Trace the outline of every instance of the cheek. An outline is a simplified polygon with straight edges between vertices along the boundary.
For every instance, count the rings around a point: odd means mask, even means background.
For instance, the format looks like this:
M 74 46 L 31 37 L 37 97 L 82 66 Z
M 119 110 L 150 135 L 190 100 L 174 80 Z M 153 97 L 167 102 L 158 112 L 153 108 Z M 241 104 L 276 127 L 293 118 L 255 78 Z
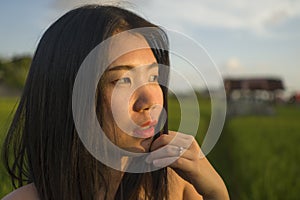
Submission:
M 120 129 L 120 127 L 127 127 L 124 125 L 128 120 L 128 115 L 126 110 L 124 104 L 122 104 L 122 98 L 119 97 L 121 96 L 115 96 L 113 101 L 112 101 L 111 97 L 110 92 L 107 92 L 106 98 L 103 103 L 102 116 L 103 116 L 102 123 L 102 128 L 104 132 L 111 142 L 113 142 L 115 145 L 122 146 L 122 142 L 126 136 L 128 134 L 123 134 L 128 132 L 129 131 L 125 128 L 121 128 L 122 132 L 121 134 Z M 112 108 L 112 102 L 115 102 L 114 103 L 114 108 Z
M 157 89 L 158 100 L 159 104 L 163 106 L 163 93 L 161 88 L 160 87 L 161 86 L 157 86 L 160 88 Z
M 105 97 L 101 103 L 102 105 L 99 111 L 100 112 L 101 112 L 100 118 L 101 122 L 100 124 L 102 124 L 102 128 L 106 134 L 107 135 L 109 135 L 112 131 L 113 133 L 113 118 L 110 106 L 108 102 L 109 102 L 107 98 L 105 100 Z
M 111 118 L 116 119 L 112 121 L 115 121 L 127 115 L 128 117 L 128 100 L 126 100 L 128 95 L 127 93 L 121 90 L 115 89 L 109 89 L 105 91 L 106 95 L 105 107 L 106 107 L 104 115 L 108 115 L 106 114 L 110 113 Z
M 162 112 L 163 108 L 163 94 L 161 89 L 160 87 L 156 89 L 156 93 L 155 93 L 157 105 L 156 104 L 155 109 L 153 109 L 152 113 L 153 115 L 158 117 Z
M 104 94 L 102 98 L 102 102 L 98 102 L 102 104 L 103 105 L 99 107 L 102 109 L 98 112 L 100 112 L 102 117 L 101 121 L 102 123 L 102 128 L 106 134 L 106 135 L 111 136 L 114 131 L 115 122 L 112 107 L 111 100 L 112 90 L 109 88 L 104 88 L 103 90 L 103 94 Z M 117 109 L 119 109 L 118 107 Z
M 145 117 L 142 112 L 137 112 L 133 110 L 134 104 L 140 99 L 138 98 L 142 98 L 143 94 L 139 95 L 133 94 L 135 93 L 131 91 L 120 90 L 116 89 L 113 91 L 109 91 L 105 94 L 107 94 L 106 108 L 104 112 L 104 116 L 108 116 L 109 120 L 105 119 L 107 123 L 112 123 L 119 127 L 122 131 L 126 133 L 130 133 L 132 128 L 139 125 L 141 121 L 146 121 Z M 144 100 L 154 103 L 153 107 L 151 110 L 150 114 L 152 118 L 157 120 L 161 113 L 163 108 L 163 94 L 161 89 L 158 85 L 153 87 L 146 92 L 149 94 L 144 94 L 148 99 Z M 111 126 L 110 124 L 106 125 Z
M 151 88 L 150 93 L 151 97 L 151 101 L 155 102 L 156 105 L 160 105 L 162 108 L 163 104 L 163 93 L 161 88 L 158 84 L 157 86 L 153 86 L 153 88 Z
M 129 97 L 130 92 L 126 92 L 125 90 L 121 90 L 115 89 L 111 96 L 110 97 L 109 105 L 112 118 L 112 122 L 120 129 L 125 133 L 129 134 L 131 130 L 131 128 L 135 125 L 131 119 L 129 109 L 129 101 L 130 95 Z

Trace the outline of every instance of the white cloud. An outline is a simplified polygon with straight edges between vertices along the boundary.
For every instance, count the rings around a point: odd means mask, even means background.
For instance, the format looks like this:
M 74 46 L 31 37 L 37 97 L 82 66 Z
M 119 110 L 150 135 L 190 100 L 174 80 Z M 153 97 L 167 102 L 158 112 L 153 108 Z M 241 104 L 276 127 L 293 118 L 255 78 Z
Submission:
M 196 29 L 210 29 L 205 34 L 217 31 L 220 33 L 227 30 L 232 31 L 238 35 L 244 32 L 251 33 L 258 37 L 274 39 L 274 51 L 271 44 L 267 42 L 270 40 L 265 40 L 272 55 L 278 49 L 278 45 L 286 45 L 291 44 L 290 41 L 299 41 L 300 30 L 297 25 L 297 19 L 300 19 L 300 0 L 262 0 L 258 1 L 242 0 L 188 0 L 184 1 L 180 0 L 104 0 L 52 0 L 52 8 L 60 13 L 59 16 L 64 12 L 80 5 L 87 3 L 117 4 L 134 11 L 149 20 L 164 27 L 182 32 L 199 39 L 198 35 L 202 33 Z M 221 60 L 226 59 L 225 56 L 232 53 L 233 57 L 229 57 L 226 61 L 220 64 L 220 70 L 223 75 L 237 76 L 276 75 L 290 78 L 285 78 L 289 86 L 294 88 L 298 88 L 299 82 L 297 78 L 292 76 L 290 70 L 281 71 L 279 67 L 275 67 L 277 62 L 271 57 L 263 59 L 271 62 L 266 64 L 259 64 L 256 59 L 252 60 L 244 56 L 237 51 L 233 52 L 231 48 L 238 48 L 242 45 L 256 45 L 261 41 L 260 38 L 253 38 L 253 40 L 243 43 L 236 42 L 232 47 L 229 45 Z M 284 65 L 298 65 L 299 61 L 292 61 L 288 60 Z M 278 43 L 278 38 L 283 39 L 279 41 L 289 41 L 289 43 Z M 214 51 L 222 51 L 225 47 L 221 47 Z M 287 60 L 283 57 L 279 56 L 277 60 Z M 250 51 L 247 53 L 255 55 L 255 53 Z M 243 41 L 250 38 L 243 37 Z M 230 37 L 227 37 L 229 41 L 230 43 Z
M 271 28 L 285 22 L 290 19 L 300 17 L 300 1 L 296 0 L 263 0 L 259 1 L 241 0 L 189 0 L 185 1 L 177 0 L 126 0 L 128 1 L 120 0 L 52 0 L 52 7 L 65 11 L 84 4 L 90 3 L 113 4 L 122 5 L 141 14 L 145 17 L 168 28 L 176 29 L 182 31 L 190 26 L 194 26 L 243 30 L 249 31 L 261 36 L 269 36 L 273 34 Z
M 234 57 L 233 57 L 229 59 L 226 64 L 226 68 L 229 70 L 239 70 L 243 68 L 239 60 L 240 59 L 238 59 Z
M 268 29 L 281 24 L 292 18 L 300 17 L 300 1 L 292 0 L 263 0 L 259 1 L 239 0 L 209 0 L 211 1 L 203 0 L 190 0 L 186 1 L 174 0 L 153 0 L 149 1 L 136 0 L 132 1 L 139 7 L 141 12 L 158 23 L 170 28 L 178 27 L 182 27 L 182 24 L 217 28 L 236 29 L 249 31 L 259 35 L 269 35 L 274 34 Z
M 221 65 L 221 70 L 220 68 L 221 73 L 225 76 L 240 75 L 244 73 L 245 73 L 246 69 L 242 64 L 240 60 L 236 57 L 231 57 L 224 63 L 226 64 Z

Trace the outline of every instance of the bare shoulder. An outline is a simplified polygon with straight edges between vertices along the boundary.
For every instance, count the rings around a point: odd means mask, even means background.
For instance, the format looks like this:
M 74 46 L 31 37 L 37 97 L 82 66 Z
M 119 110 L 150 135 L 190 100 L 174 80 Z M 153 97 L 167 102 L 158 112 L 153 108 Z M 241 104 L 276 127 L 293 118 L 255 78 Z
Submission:
M 39 200 L 38 194 L 35 186 L 32 182 L 31 184 L 26 185 L 19 188 L 13 191 L 4 197 L 2 200 Z
M 188 199 L 195 200 L 201 200 L 203 199 L 201 195 L 200 196 L 194 187 L 194 186 L 179 176 L 172 168 L 168 168 L 168 180 L 170 197 L 172 197 L 169 199 L 183 199 L 190 200 Z

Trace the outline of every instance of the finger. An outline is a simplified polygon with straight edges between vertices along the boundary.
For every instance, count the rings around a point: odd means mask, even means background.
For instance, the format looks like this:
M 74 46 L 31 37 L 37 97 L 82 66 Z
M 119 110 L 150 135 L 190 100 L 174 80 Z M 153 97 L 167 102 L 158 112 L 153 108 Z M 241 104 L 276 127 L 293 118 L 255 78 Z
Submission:
M 177 159 L 175 159 L 172 163 L 171 162 L 168 166 L 174 169 L 179 169 L 186 173 L 190 173 L 191 171 L 195 170 L 195 161 L 188 159 L 185 157 L 182 156 Z M 161 161 L 157 161 L 155 160 L 154 159 L 153 164 L 156 163 L 160 164 Z
M 177 135 L 185 139 L 191 139 L 189 138 L 194 136 L 191 135 L 179 132 L 173 131 L 169 131 L 168 134 L 171 135 L 176 136 Z
M 153 160 L 153 165 L 156 167 L 166 167 L 170 165 L 175 162 L 178 158 L 179 157 L 167 157 L 169 158 L 164 158 Z
M 164 146 L 169 144 L 171 145 L 183 147 L 186 149 L 193 143 L 194 139 L 194 137 L 190 135 L 183 134 L 178 132 L 172 132 L 169 135 L 163 134 L 160 136 L 154 141 L 153 142 L 150 149 L 152 150 L 150 151 L 154 151 Z
M 162 158 L 153 160 L 153 162 L 152 162 L 155 167 L 167 167 L 167 166 L 171 167 L 175 169 L 179 169 L 183 171 L 188 172 L 192 171 L 195 166 L 194 167 L 194 162 L 183 157 L 165 157 L 167 158 Z
M 147 156 L 145 161 L 148 163 L 152 163 L 153 161 L 153 160 L 170 157 L 180 157 L 193 161 L 197 161 L 195 160 L 200 159 L 201 152 L 197 151 L 196 151 L 193 149 L 185 149 L 181 147 L 171 145 L 167 145 L 155 151 L 151 152 L 149 156 Z
M 166 145 L 161 148 L 150 153 L 150 155 L 146 157 L 146 161 L 147 163 L 151 163 L 154 159 L 157 159 L 169 157 L 178 157 L 182 155 L 180 154 L 183 154 L 184 149 L 177 146 L 172 145 L 168 144 L 170 145 Z
M 170 131 L 170 136 L 173 136 L 173 140 L 169 142 L 171 143 L 171 144 L 179 146 L 182 146 L 186 147 L 184 148 L 189 148 L 187 147 L 196 139 L 191 135 L 178 132 Z M 185 144 L 188 144 L 188 146 L 184 146 L 184 143 Z
M 163 135 L 160 135 L 157 139 L 152 142 L 150 150 L 153 151 L 154 151 L 170 143 L 174 137 L 173 135 L 161 134 Z
M 183 149 L 183 150 L 179 157 L 182 158 L 192 161 L 194 161 L 198 159 L 199 159 L 199 153 L 190 149 Z

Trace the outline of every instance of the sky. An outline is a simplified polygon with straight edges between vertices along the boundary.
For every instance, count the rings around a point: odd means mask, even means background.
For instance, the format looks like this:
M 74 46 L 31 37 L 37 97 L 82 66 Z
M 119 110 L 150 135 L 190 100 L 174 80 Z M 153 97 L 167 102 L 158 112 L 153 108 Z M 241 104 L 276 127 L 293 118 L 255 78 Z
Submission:
M 0 57 L 7 58 L 17 55 L 28 54 L 33 54 L 40 38 L 49 25 L 67 11 L 84 3 L 92 3 L 97 2 L 109 4 L 118 4 L 131 10 L 149 20 L 169 30 L 173 30 L 187 36 L 202 47 L 219 70 L 223 77 L 273 77 L 282 79 L 288 93 L 300 90 L 300 0 L 219 0 L 141 0 L 111 1 L 87 0 L 83 1 L 75 0 L 52 0 L 36 1 L 30 0 L 24 1 L 20 0 L 10 1 L 1 1 L 0 8 Z M 190 48 L 189 52 L 196 53 Z

